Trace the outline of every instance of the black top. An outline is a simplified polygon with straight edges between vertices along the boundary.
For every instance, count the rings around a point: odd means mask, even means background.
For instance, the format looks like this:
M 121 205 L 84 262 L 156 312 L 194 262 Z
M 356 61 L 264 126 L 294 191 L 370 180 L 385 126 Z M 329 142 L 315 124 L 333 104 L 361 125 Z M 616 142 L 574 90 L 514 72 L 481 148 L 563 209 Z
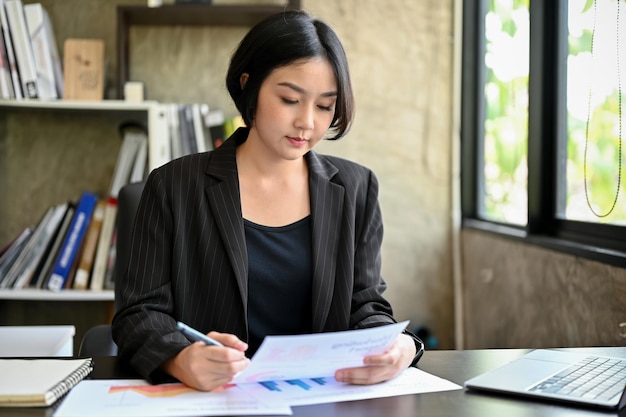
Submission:
M 244 219 L 244 225 L 249 264 L 248 279 L 248 313 L 249 335 L 247 356 L 252 356 L 266 335 L 285 335 L 311 333 L 312 327 L 311 306 L 312 261 L 310 215 L 292 224 L 280 227 L 269 227 L 256 224 Z

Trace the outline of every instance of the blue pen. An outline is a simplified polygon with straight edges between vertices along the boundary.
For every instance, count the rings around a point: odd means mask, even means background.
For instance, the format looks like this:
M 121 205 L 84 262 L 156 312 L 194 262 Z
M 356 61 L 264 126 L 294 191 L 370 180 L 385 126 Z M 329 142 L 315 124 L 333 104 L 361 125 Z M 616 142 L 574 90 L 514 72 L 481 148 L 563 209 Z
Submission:
M 203 334 L 196 330 L 181 322 L 177 322 L 177 329 L 183 333 L 186 337 L 193 341 L 199 341 L 203 342 L 208 345 L 223 346 L 221 343 Z

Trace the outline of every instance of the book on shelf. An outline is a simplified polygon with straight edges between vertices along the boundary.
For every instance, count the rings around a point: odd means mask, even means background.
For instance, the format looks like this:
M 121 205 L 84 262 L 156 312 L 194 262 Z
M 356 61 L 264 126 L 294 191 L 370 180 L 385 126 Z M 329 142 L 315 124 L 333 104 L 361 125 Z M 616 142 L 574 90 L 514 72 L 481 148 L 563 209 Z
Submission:
M 54 99 L 61 98 L 63 93 L 63 75 L 58 51 L 50 19 L 46 10 L 40 3 L 33 3 L 24 5 L 24 11 L 34 57 L 37 74 L 39 98 L 46 99 Z
M 29 286 L 32 279 L 34 278 L 38 268 L 44 262 L 44 258 L 52 244 L 64 214 L 67 209 L 67 202 L 56 206 L 47 211 L 51 213 L 48 218 L 42 226 L 42 229 L 40 234 L 30 250 L 24 267 L 13 284 L 13 288 L 18 289 L 24 288 Z
M 168 134 L 170 142 L 171 159 L 176 159 L 183 156 L 182 142 L 181 141 L 180 134 L 179 113 L 177 104 L 172 103 L 166 105 L 167 111 Z
M 43 269 L 48 263 L 58 238 L 59 233 L 65 233 L 62 230 L 65 219 L 72 203 L 68 202 L 61 205 L 63 208 L 55 230 L 53 230 L 51 235 L 41 256 L 34 268 L 31 277 L 26 284 L 22 285 L 24 289 L 26 287 L 31 288 L 37 288 L 40 286 L 40 282 Z
M 103 220 L 96 250 L 89 288 L 96 291 L 104 289 L 104 283 L 110 246 L 114 230 L 117 213 L 117 201 L 110 197 L 106 202 Z
M 22 99 L 23 97 L 20 80 L 13 44 L 10 33 L 6 11 L 5 2 L 7 0 L 0 0 L 0 22 L 7 62 L 11 78 L 14 98 L 18 99 Z
M 117 159 L 106 205 L 100 234 L 96 251 L 90 285 L 90 290 L 103 290 L 109 261 L 110 253 L 114 235 L 117 215 L 117 199 L 120 188 L 129 182 L 133 166 L 142 141 L 145 137 L 145 133 L 137 131 L 133 129 L 128 129 L 124 131 L 122 143 Z
M 88 192 L 83 192 L 77 206 L 68 231 L 65 236 L 62 244 L 49 280 L 47 284 L 47 288 L 54 291 L 59 291 L 64 288 L 65 283 L 70 277 L 70 273 L 75 259 L 81 246 L 98 199 L 96 195 Z
M 212 126 L 207 123 L 220 124 L 219 129 L 222 129 L 223 119 L 223 113 L 220 120 L 220 116 L 217 112 L 211 113 L 209 106 L 203 103 L 183 104 L 172 104 L 166 105 L 167 113 L 168 134 L 170 143 L 171 155 L 171 159 L 175 159 L 182 156 L 211 150 L 215 148 L 211 133 Z
M 211 142 L 214 149 L 220 146 L 225 140 L 224 133 L 225 116 L 223 110 L 215 108 L 217 109 L 211 109 L 205 114 L 204 118 L 204 122 L 208 129 Z
M 147 174 L 148 158 L 148 139 L 146 133 L 138 133 L 139 145 L 133 165 L 129 180 L 129 183 L 141 182 L 145 178 Z
M 117 238 L 118 234 L 117 225 L 117 221 L 116 223 L 111 240 L 109 247 L 109 253 L 108 255 L 104 281 L 103 284 L 103 289 L 108 290 L 113 290 L 115 277 L 114 276 L 115 264 L 117 252 Z
M 24 13 L 24 7 L 21 0 L 5 0 L 6 11 L 10 34 L 12 41 L 21 84 L 23 96 L 28 99 L 39 98 L 39 93 L 38 80 L 36 66 L 32 47 Z
M 84 245 L 74 280 L 73 289 L 84 290 L 88 289 L 90 277 L 94 261 L 98 240 L 102 226 L 106 204 L 105 200 L 100 199 L 97 203 L 84 241 Z
M 15 99 L 15 93 L 13 87 L 13 83 L 11 77 L 11 70 L 6 50 L 3 31 L 1 29 L 2 25 L 0 22 L 0 98 L 7 99 Z
M 29 228 L 24 228 L 26 229 L 21 230 L 18 234 L 1 248 L 0 249 L 0 266 L 1 264 L 2 266 L 5 261 L 5 256 L 9 256 L 7 254 L 16 243 L 21 237 Z
M 197 152 L 197 141 L 196 143 L 193 127 L 193 119 L 191 107 L 186 104 L 178 104 L 179 114 L 179 125 L 182 154 L 185 155 L 193 154 Z
M 16 236 L 4 251 L 4 252 L 0 258 L 0 288 L 4 288 L 5 286 L 4 282 L 9 280 L 8 272 L 12 267 L 27 244 L 32 234 L 32 227 L 26 227 Z
M 49 280 L 64 239 L 68 230 L 76 208 L 76 204 L 74 201 L 70 201 L 67 208 L 55 237 L 54 241 L 49 251 L 45 260 L 35 278 L 31 280 L 30 287 L 35 288 L 47 288 L 47 284 Z
M 64 73 L 64 83 L 63 98 L 77 100 L 102 100 L 104 95 L 104 41 L 100 39 L 66 39 L 64 43 L 63 69 Z
M 75 277 L 82 254 L 85 244 L 86 234 L 92 219 L 93 219 L 93 211 L 92 214 L 84 234 L 79 244 L 72 262 L 66 279 L 61 289 L 73 289 Z M 94 209 L 95 212 L 95 206 Z
M 206 138 L 205 127 L 202 113 L 207 111 L 208 111 L 208 106 L 195 103 L 188 106 L 191 108 L 191 122 L 194 134 L 194 138 L 196 143 L 196 153 L 205 152 L 209 149 L 207 145 L 208 139 Z M 206 111 L 205 111 L 204 107 L 206 107 Z
M 89 375 L 93 369 L 93 362 L 91 358 L 81 359 L 50 359 L 46 358 L 26 359 L 0 359 L 0 407 L 43 407 L 52 405 L 70 390 L 79 382 Z
M 40 240 L 47 223 L 52 215 L 53 209 L 51 206 L 38 221 L 28 242 L 20 252 L 17 258 L 4 277 L 0 287 L 3 288 L 13 288 L 21 274 L 26 270 Z

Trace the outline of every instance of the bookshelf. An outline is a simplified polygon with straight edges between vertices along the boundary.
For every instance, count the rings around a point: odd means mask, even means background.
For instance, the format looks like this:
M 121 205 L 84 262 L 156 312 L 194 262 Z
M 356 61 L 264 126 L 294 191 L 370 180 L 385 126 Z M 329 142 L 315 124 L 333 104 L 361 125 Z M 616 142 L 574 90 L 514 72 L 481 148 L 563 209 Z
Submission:
M 61 192 L 44 195 L 32 209 L 20 207 L 22 201 L 16 195 L 21 189 L 29 190 L 32 183 L 39 183 L 49 180 L 36 172 L 37 168 L 30 166 L 41 164 L 29 161 L 30 153 L 38 153 L 36 146 L 21 146 L 17 143 L 22 135 L 18 131 L 16 140 L 10 139 L 16 126 L 31 125 L 36 126 L 42 119 L 44 124 L 53 124 L 56 119 L 60 125 L 68 121 L 78 124 L 78 120 L 87 120 L 92 129 L 97 130 L 106 128 L 115 133 L 115 137 L 109 138 L 109 133 L 105 133 L 106 141 L 113 144 L 111 155 L 107 156 L 109 168 L 115 161 L 118 141 L 117 126 L 123 121 L 133 120 L 146 125 L 148 129 L 149 147 L 149 165 L 151 170 L 165 162 L 162 146 L 167 146 L 167 121 L 163 106 L 153 101 L 134 103 L 117 100 L 95 101 L 91 102 L 63 100 L 0 100 L 0 153 L 0 159 L 7 162 L 0 169 L 7 182 L 0 184 L 0 191 L 5 197 L 0 205 L 2 237 L 3 242 L 9 241 L 16 228 L 33 223 L 47 206 L 60 203 L 74 194 L 68 194 L 68 187 L 61 186 Z M 113 303 L 114 297 L 113 291 L 92 291 L 66 290 L 55 292 L 39 289 L 1 289 L 0 300 L 45 301 L 96 301 Z M 35 138 L 33 142 L 50 141 L 59 140 L 67 130 L 56 132 L 52 128 L 39 138 Z M 108 172 L 99 184 L 93 184 L 93 189 L 104 196 L 110 180 Z M 57 182 L 68 183 L 75 181 L 82 173 L 77 171 L 70 175 L 60 175 Z M 33 175 L 20 175 L 19 169 L 20 165 L 29 170 L 35 171 Z M 100 155 L 82 155 L 88 159 L 98 160 Z M 11 187 L 10 182 L 21 182 L 20 188 Z M 11 207 L 11 200 L 17 200 L 16 207 Z M 19 163 L 9 163 L 9 159 L 18 159 Z M 33 135 L 35 130 L 30 130 L 25 136 Z M 88 187 L 92 185 L 87 182 L 80 187 Z M 81 133 L 81 126 L 73 134 Z M 41 161 L 43 155 L 39 155 L 37 161 Z
M 121 142 L 118 127 L 121 123 L 131 120 L 147 125 L 150 145 L 149 165 L 153 167 L 163 162 L 156 150 L 163 139 L 167 124 L 161 104 L 150 101 L 135 103 L 113 100 L 95 102 L 60 100 L 0 100 L 0 193 L 4 196 L 0 201 L 0 232 L 2 242 L 8 242 L 18 228 L 34 224 L 47 207 L 76 196 L 80 190 L 90 190 L 105 196 L 111 181 L 113 168 Z M 91 326 L 111 322 L 114 311 L 114 294 L 113 290 L 95 291 L 84 291 L 68 289 L 57 292 L 40 289 L 0 289 L 0 325 L 75 325 L 77 341 Z

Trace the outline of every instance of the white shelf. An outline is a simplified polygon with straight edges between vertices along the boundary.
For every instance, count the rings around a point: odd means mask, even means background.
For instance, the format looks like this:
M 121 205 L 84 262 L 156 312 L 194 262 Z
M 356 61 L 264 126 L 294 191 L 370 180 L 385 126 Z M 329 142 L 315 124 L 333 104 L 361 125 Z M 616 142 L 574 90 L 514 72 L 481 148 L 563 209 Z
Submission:
M 97 291 L 83 290 L 64 290 L 57 292 L 47 290 L 35 289 L 20 289 L 16 290 L 0 290 L 0 300 L 20 300 L 55 301 L 114 301 L 114 291 L 112 290 Z
M 101 111 L 146 112 L 158 103 L 154 101 L 130 102 L 119 100 L 85 101 L 73 100 L 14 100 L 0 99 L 0 108 L 7 109 L 45 110 L 61 110 L 70 111 L 74 110 Z

